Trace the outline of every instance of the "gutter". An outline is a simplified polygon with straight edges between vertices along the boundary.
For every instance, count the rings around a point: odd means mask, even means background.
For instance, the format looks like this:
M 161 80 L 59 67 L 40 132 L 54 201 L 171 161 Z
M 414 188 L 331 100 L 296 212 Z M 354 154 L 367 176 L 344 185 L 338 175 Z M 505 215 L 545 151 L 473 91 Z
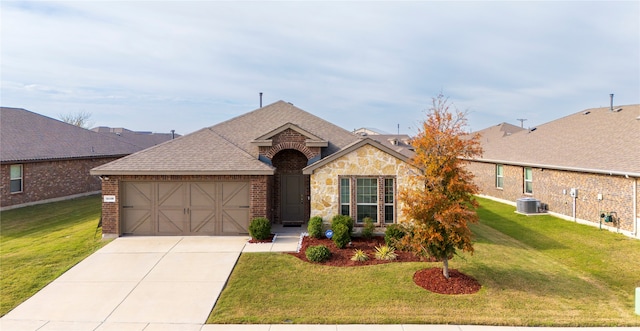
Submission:
M 634 220 L 633 225 L 634 223 L 633 230 L 633 236 L 640 238 L 640 234 L 638 232 L 638 223 L 640 222 L 640 218 L 638 212 L 638 202 L 637 204 L 638 198 L 638 181 L 637 177 L 634 181 L 633 186 L 633 214 Z
M 231 175 L 274 175 L 274 170 L 261 170 L 257 171 L 253 170 L 235 170 L 213 171 L 141 171 L 137 172 L 127 171 L 122 171 L 114 170 L 116 171 L 103 170 L 105 171 L 97 170 L 91 170 L 89 175 L 98 176 L 154 176 L 158 175 L 165 176 L 199 176 L 197 175 L 205 176 L 212 175 L 210 176 Z
M 631 177 L 640 178 L 640 172 L 629 172 L 612 170 L 608 170 L 585 168 L 562 166 L 542 164 L 519 162 L 508 161 L 502 160 L 480 159 L 465 159 L 463 160 L 485 163 L 512 165 L 555 170 L 561 170 L 578 172 L 599 174 L 610 175 L 623 176 L 627 178 Z

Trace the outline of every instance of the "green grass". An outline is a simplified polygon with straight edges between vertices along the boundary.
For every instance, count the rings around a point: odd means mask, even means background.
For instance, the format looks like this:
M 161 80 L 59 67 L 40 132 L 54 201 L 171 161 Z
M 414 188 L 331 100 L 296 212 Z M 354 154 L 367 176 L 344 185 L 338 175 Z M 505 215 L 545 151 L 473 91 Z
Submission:
M 640 241 L 548 216 L 528 217 L 514 213 L 514 207 L 480 198 L 482 207 L 479 211 L 481 222 L 472 227 L 475 237 L 475 254 L 454 258 L 449 265 L 476 278 L 483 286 L 480 292 L 470 295 L 442 295 L 429 292 L 415 285 L 411 277 L 419 269 L 442 265 L 438 263 L 398 263 L 350 268 L 331 267 L 306 263 L 288 254 L 262 253 L 243 254 L 207 323 L 326 323 L 335 324 L 370 323 L 424 323 L 546 326 L 640 326 L 640 316 L 634 314 L 634 291 L 640 284 Z
M 107 243 L 101 240 L 101 232 L 96 230 L 101 211 L 100 196 L 82 198 L 16 209 L 2 212 L 0 226 L 0 293 L 0 316 L 4 315 L 19 304 L 34 294 L 74 265 Z

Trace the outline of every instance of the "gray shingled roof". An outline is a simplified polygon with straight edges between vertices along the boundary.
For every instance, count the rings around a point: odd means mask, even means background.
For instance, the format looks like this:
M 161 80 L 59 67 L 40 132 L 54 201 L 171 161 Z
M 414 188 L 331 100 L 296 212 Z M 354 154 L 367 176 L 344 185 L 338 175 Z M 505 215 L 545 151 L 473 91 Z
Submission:
M 370 135 L 364 136 L 377 141 L 386 147 L 394 151 L 394 152 L 402 154 L 405 157 L 410 159 L 415 155 L 413 147 L 409 143 L 411 139 L 408 135 L 403 134 L 399 135 L 381 134 L 374 135 Z
M 85 129 L 23 109 L 16 108 L 0 107 L 0 158 L 3 163 L 32 161 L 98 157 L 127 155 L 141 150 L 134 145 Z
M 172 139 L 173 138 L 171 133 L 158 133 L 134 131 L 123 128 L 98 127 L 90 129 L 91 131 L 110 136 L 121 141 L 127 142 L 137 146 L 141 150 L 154 146 Z M 180 137 L 181 135 L 175 133 L 175 137 Z
M 306 131 L 329 141 L 328 147 L 324 148 L 323 157 L 336 152 L 360 138 L 352 133 L 283 101 L 279 101 L 275 103 L 157 146 L 93 169 L 91 173 L 95 175 L 139 174 L 274 174 L 274 168 L 258 160 L 258 147 L 252 141 L 288 123 L 293 124 Z
M 609 107 L 589 109 L 547 123 L 528 130 L 513 132 L 509 135 L 495 127 L 480 131 L 482 135 L 481 140 L 484 151 L 483 156 L 477 160 L 497 163 L 526 165 L 536 167 L 571 170 L 598 173 L 627 175 L 640 177 L 640 104 L 614 107 L 620 111 L 611 111 Z
M 287 102 L 279 101 L 272 104 L 210 127 L 210 129 L 245 151 L 258 158 L 258 147 L 252 144 L 251 141 L 267 133 L 288 123 L 293 124 L 317 136 L 329 141 L 329 146 L 323 150 L 322 158 L 339 150 L 349 144 L 358 139 L 356 135 L 329 122 L 313 115 L 298 108 Z
M 159 174 L 182 175 L 230 175 L 243 174 L 252 175 L 265 174 L 269 175 L 274 173 L 274 168 L 260 161 L 223 138 L 209 128 L 206 128 L 114 161 L 91 170 L 91 175 L 130 175 L 143 174 L 148 175 Z

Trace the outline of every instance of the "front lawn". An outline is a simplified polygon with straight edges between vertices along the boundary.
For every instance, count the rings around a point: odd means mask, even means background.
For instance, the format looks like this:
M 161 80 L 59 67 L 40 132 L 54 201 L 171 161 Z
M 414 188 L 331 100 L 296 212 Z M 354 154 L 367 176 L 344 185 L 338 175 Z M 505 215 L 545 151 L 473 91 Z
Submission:
M 0 309 L 0 316 L 4 315 L 83 259 L 107 243 L 107 241 L 101 241 L 101 232 L 96 230 L 101 210 L 100 196 L 82 198 L 16 209 L 2 212 L 0 226 L 0 288 L 1 292 Z
M 227 285 L 209 318 L 207 323 L 302 323 L 306 324 L 415 323 L 548 326 L 640 326 L 640 316 L 634 314 L 634 287 L 640 287 L 640 241 L 605 231 L 548 216 L 528 217 L 514 213 L 515 207 L 480 198 L 482 207 L 479 211 L 481 222 L 473 226 L 476 254 L 454 258 L 449 265 L 475 278 L 484 286 L 477 294 L 452 296 L 431 293 L 415 285 L 412 278 L 416 271 L 439 263 L 402 263 L 346 268 L 332 267 L 306 263 L 288 254 L 252 253 L 242 255 Z

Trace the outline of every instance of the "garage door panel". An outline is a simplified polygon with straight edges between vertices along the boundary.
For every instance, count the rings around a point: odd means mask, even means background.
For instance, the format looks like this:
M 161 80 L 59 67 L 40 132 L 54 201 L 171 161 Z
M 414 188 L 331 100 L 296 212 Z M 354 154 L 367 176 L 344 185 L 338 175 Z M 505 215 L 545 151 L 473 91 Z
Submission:
M 215 181 L 210 183 L 192 183 L 190 186 L 190 206 L 193 208 L 198 207 L 202 207 L 207 208 L 212 210 L 215 209 L 216 199 L 216 185 Z
M 216 225 L 217 221 L 216 217 L 215 210 L 195 210 L 191 209 L 191 220 L 189 224 L 189 232 L 192 234 L 207 235 L 211 235 L 216 234 Z
M 153 189 L 151 183 L 143 182 L 128 182 L 123 185 L 122 216 L 122 234 L 147 235 L 153 234 L 152 206 L 153 196 Z
M 222 191 L 222 215 L 221 234 L 229 234 L 248 233 L 249 217 L 249 183 L 245 182 L 225 182 L 220 183 Z
M 123 219 L 122 232 L 123 234 L 144 235 L 153 235 L 153 224 L 150 210 L 123 209 Z
M 184 188 L 185 184 L 181 183 L 158 183 L 158 206 L 162 208 L 181 209 L 184 207 Z
M 182 209 L 180 210 L 166 210 L 158 211 L 158 217 L 157 221 L 158 227 L 158 234 L 165 235 L 184 235 L 184 214 Z
M 223 207 L 228 206 L 248 206 L 249 198 L 249 184 L 246 182 L 224 182 L 220 183 L 222 191 Z
M 222 215 L 221 234 L 243 234 L 248 233 L 248 228 L 249 208 L 240 208 L 238 209 L 225 209 Z

